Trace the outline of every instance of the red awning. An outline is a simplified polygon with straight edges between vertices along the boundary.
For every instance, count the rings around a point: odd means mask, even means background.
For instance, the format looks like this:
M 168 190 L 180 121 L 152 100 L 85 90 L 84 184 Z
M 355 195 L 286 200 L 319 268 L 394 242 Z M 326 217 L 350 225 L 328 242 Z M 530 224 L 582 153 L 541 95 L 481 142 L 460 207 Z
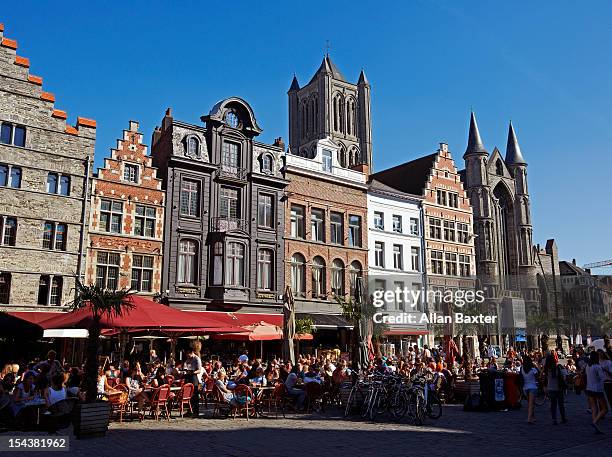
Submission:
M 146 329 L 155 330 L 170 329 L 184 331 L 190 330 L 199 331 L 203 329 L 240 332 L 244 330 L 239 327 L 217 319 L 213 316 L 205 315 L 195 316 L 191 313 L 187 313 L 133 294 L 130 299 L 134 308 L 126 311 L 122 316 L 112 318 L 104 316 L 101 322 L 102 329 Z M 46 329 L 53 328 L 88 328 L 92 319 L 89 308 L 84 308 L 68 313 L 64 313 L 42 322 L 41 326 Z
M 220 334 L 213 335 L 213 339 L 227 340 L 250 341 L 258 341 L 281 340 L 283 337 L 283 332 L 281 327 L 261 321 L 260 323 L 252 324 L 254 325 L 243 326 L 246 333 Z
M 51 318 L 63 315 L 65 313 L 59 312 L 54 312 L 32 311 L 25 311 L 23 312 L 7 312 L 7 314 L 25 321 L 35 324 L 40 325 L 40 323 Z
M 221 321 L 227 325 L 247 326 L 263 322 L 283 328 L 283 314 L 259 313 L 222 312 L 214 311 L 199 311 L 185 310 L 184 312 L 199 318 L 204 316 Z

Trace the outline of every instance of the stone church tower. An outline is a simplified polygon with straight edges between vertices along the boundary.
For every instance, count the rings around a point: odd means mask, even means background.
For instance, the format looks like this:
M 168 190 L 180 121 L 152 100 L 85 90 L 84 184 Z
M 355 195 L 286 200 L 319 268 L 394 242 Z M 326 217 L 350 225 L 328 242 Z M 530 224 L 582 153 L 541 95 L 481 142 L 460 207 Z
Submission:
M 514 319 L 513 327 L 523 327 L 524 312 L 539 312 L 536 273 L 532 248 L 532 230 L 530 210 L 530 199 L 527 184 L 527 164 L 522 155 L 512 123 L 510 122 L 505 159 L 497 148 L 489 155 L 482 142 L 474 113 L 471 113 L 468 143 L 464 157 L 466 165 L 464 177 L 466 188 L 474 211 L 474 232 L 476 236 L 476 248 L 477 274 L 490 300 L 500 306 L 503 314 Z
M 338 146 L 338 161 L 342 167 L 349 168 L 365 165 L 371 173 L 372 165 L 372 146 L 370 100 L 370 85 L 362 69 L 357 84 L 349 83 L 328 56 L 326 55 L 317 71 L 307 85 L 301 88 L 295 75 L 288 93 L 289 101 L 289 143 L 291 153 L 312 159 L 316 154 L 317 140 L 328 138 Z

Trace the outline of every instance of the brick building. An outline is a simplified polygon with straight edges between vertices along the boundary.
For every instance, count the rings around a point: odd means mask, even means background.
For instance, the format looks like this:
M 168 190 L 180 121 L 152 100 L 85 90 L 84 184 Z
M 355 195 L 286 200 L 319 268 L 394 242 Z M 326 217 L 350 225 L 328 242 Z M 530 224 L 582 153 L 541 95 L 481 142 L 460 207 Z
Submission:
M 455 164 L 447 145 L 441 142 L 438 152 L 374 174 L 372 178 L 403 192 L 423 196 L 426 281 L 426 290 L 430 299 L 432 292 L 438 292 L 473 289 L 475 285 L 474 279 L 475 271 L 474 243 L 472 231 L 472 209 Z M 442 312 L 447 313 L 451 310 L 448 305 L 437 300 L 428 300 L 427 307 L 430 312 Z
M 347 82 L 327 55 L 317 72 L 306 86 L 300 88 L 295 76 L 289 91 L 289 132 L 291 148 L 286 155 L 286 176 L 289 181 L 285 202 L 285 277 L 295 296 L 297 318 L 312 318 L 316 329 L 314 345 L 346 347 L 349 342 L 346 331 L 351 328 L 341 316 L 341 309 L 334 297 L 347 297 L 352 294 L 357 276 L 366 276 L 368 265 L 367 213 L 367 173 L 371 163 L 370 86 L 362 71 L 357 85 Z
M 164 202 L 165 193 L 162 189 L 162 181 L 157 176 L 157 170 L 152 165 L 152 159 L 147 154 L 147 146 L 142 143 L 143 135 L 138 131 L 139 123 L 130 120 L 128 129 L 123 131 L 122 139 L 117 140 L 117 147 L 111 150 L 111 156 L 104 159 L 104 167 L 99 169 L 92 181 L 89 230 L 87 252 L 86 282 L 110 289 L 121 289 L 130 288 L 145 296 L 160 293 L 163 246 Z
M 29 73 L 29 58 L 17 55 L 17 42 L 3 36 L 4 26 L 0 25 L 0 308 L 14 310 L 44 310 L 61 308 L 74 298 L 75 279 L 84 273 L 84 254 L 87 226 L 87 188 L 94 151 L 96 128 L 96 121 L 78 117 L 75 127 L 67 123 L 67 112 L 54 108 L 55 96 L 42 89 L 43 79 Z

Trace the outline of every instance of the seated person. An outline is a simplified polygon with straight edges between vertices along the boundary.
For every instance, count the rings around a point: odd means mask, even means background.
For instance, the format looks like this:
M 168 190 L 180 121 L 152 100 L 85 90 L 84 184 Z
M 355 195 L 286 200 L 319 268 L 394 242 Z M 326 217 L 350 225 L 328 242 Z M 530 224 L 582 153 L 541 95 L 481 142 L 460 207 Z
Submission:
M 263 387 L 267 385 L 267 380 L 265 376 L 264 377 L 264 372 L 263 367 L 259 366 L 256 370 L 253 377 L 250 380 L 250 384 L 256 386 L 261 386 Z
M 13 411 L 15 415 L 24 407 L 26 402 L 33 400 L 35 398 L 35 394 L 34 377 L 33 373 L 27 373 L 23 381 L 16 386 L 13 391 Z
M 63 384 L 64 380 L 64 376 L 60 373 L 57 373 L 51 377 L 51 385 L 45 389 L 44 397 L 45 399 L 47 408 L 56 403 L 62 400 L 65 400 L 67 394 L 66 389 Z
M 151 383 L 152 387 L 159 387 L 163 385 L 167 385 L 168 384 L 168 380 L 166 378 L 166 370 L 162 367 L 160 366 L 156 371 L 155 377 L 153 379 Z
M 302 389 L 297 388 L 299 367 L 300 366 L 296 365 L 292 369 L 288 376 L 285 382 L 285 386 L 287 390 L 289 396 L 296 398 L 298 410 L 303 408 L 306 392 Z
M 220 391 L 222 396 L 226 403 L 230 404 L 233 401 L 234 397 L 233 391 L 228 388 L 227 383 L 227 378 L 225 370 L 220 370 L 217 374 L 217 378 L 215 381 L 215 385 Z
M 318 372 L 316 365 L 312 365 L 314 366 L 308 368 L 308 369 L 304 374 L 304 383 L 308 383 L 315 382 L 319 384 L 321 384 L 322 383 L 321 378 Z

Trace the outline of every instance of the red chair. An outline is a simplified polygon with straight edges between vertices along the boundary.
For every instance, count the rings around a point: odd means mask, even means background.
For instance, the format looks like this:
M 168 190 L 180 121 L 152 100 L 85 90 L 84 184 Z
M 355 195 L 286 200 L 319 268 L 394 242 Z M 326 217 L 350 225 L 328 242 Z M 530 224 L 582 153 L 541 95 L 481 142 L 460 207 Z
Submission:
M 154 415 L 156 420 L 159 420 L 160 414 L 161 412 L 165 412 L 167 420 L 170 421 L 170 414 L 168 408 L 168 401 L 170 397 L 170 386 L 164 385 L 153 391 L 153 396 L 149 403 L 149 412 L 152 417 Z
M 249 406 L 251 411 L 255 413 L 255 397 L 250 387 L 246 385 L 240 384 L 236 386 L 233 392 L 234 396 L 233 415 L 234 420 L 237 413 L 242 414 L 243 410 L 246 414 L 247 422 L 249 419 Z
M 214 383 L 214 379 L 209 377 L 210 378 L 207 378 L 204 385 L 203 386 L 202 391 L 202 395 L 205 407 L 208 408 L 208 403 L 211 398 L 214 400 L 213 392 L 215 384 Z
M 187 405 L 191 414 L 193 414 L 192 406 L 190 401 L 193 395 L 195 389 L 193 383 L 187 383 L 182 386 L 176 398 L 175 404 L 178 408 L 181 417 L 183 417 L 184 411 L 184 406 Z

